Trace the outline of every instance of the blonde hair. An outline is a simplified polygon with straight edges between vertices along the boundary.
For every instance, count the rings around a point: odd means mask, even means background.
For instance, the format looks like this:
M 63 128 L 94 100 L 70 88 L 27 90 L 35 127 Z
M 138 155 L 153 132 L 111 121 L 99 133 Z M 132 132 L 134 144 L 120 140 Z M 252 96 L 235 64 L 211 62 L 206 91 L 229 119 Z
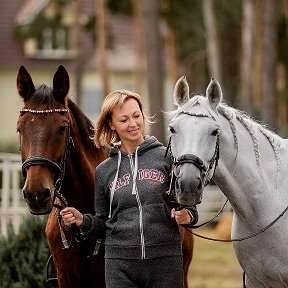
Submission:
M 112 130 L 109 124 L 112 119 L 112 114 L 115 107 L 121 106 L 130 99 L 133 99 L 137 101 L 144 120 L 144 127 L 147 121 L 148 123 L 148 118 L 145 114 L 143 110 L 143 106 L 142 99 L 140 95 L 131 91 L 122 89 L 123 90 L 118 90 L 114 91 L 107 95 L 102 105 L 101 109 L 100 114 L 96 123 L 94 138 L 94 141 L 97 147 L 105 146 L 116 142 L 121 141 L 116 131 Z

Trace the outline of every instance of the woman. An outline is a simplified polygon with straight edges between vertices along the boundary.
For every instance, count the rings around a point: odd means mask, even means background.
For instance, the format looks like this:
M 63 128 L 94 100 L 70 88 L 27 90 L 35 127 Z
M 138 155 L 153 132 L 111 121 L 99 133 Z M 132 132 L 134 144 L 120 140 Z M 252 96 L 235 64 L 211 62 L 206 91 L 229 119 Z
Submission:
M 96 215 L 82 214 L 74 208 L 70 207 L 63 209 L 61 213 L 64 223 L 69 226 L 74 222 L 87 237 L 101 238 L 105 240 L 105 268 L 106 286 L 110 288 L 149 287 L 163 287 L 183 288 L 183 272 L 181 240 L 177 224 L 189 224 L 193 219 L 192 213 L 187 209 L 176 211 L 170 205 L 165 192 L 169 187 L 170 182 L 171 158 L 165 156 L 165 148 L 155 137 L 143 135 L 147 118 L 144 113 L 141 97 L 137 94 L 126 90 L 118 90 L 109 94 L 104 101 L 96 126 L 95 139 L 96 145 L 101 146 L 113 143 L 109 158 L 96 167 L 95 207 Z

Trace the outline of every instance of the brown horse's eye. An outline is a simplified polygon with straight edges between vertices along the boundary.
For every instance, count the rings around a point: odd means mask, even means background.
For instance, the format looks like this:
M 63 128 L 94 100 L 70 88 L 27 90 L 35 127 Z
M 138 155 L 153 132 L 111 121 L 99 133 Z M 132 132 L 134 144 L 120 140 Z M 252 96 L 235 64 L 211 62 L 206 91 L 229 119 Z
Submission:
M 19 122 L 18 121 L 16 128 L 16 133 L 20 133 L 19 134 L 21 133 L 20 126 Z
M 62 125 L 61 127 L 60 125 L 59 132 L 64 133 L 66 131 L 68 126 L 66 125 Z

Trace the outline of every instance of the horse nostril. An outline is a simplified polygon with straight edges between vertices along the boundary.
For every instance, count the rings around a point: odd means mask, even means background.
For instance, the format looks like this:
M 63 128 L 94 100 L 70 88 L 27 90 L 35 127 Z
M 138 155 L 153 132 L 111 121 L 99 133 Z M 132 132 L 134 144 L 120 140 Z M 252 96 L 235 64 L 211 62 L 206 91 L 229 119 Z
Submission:
M 50 189 L 49 188 L 45 188 L 47 189 L 44 189 L 43 198 L 46 199 L 50 197 L 51 193 Z
M 197 179 L 199 180 L 199 183 L 197 187 L 197 190 L 201 190 L 202 188 L 202 183 L 201 179 Z
M 28 198 L 27 197 L 25 189 L 22 189 L 22 191 L 24 199 Z

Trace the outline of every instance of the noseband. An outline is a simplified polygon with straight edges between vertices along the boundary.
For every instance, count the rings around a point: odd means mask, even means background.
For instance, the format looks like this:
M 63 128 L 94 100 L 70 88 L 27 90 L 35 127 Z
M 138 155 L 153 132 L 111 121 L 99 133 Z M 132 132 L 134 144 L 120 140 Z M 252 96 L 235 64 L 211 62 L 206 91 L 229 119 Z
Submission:
M 26 179 L 27 173 L 27 169 L 32 166 L 37 166 L 37 165 L 49 167 L 56 170 L 59 177 L 56 181 L 54 185 L 54 197 L 58 197 L 64 204 L 66 206 L 68 206 L 67 200 L 65 198 L 60 192 L 65 174 L 65 167 L 67 156 L 69 155 L 71 143 L 74 146 L 73 140 L 71 136 L 71 129 L 69 119 L 68 121 L 67 136 L 63 155 L 59 164 L 43 156 L 39 155 L 33 155 L 27 158 L 22 164 L 22 174 L 25 180 Z M 68 112 L 68 109 L 60 109 L 38 110 L 34 110 L 25 108 L 21 110 L 20 109 L 20 113 L 25 112 L 29 112 L 33 114 L 41 114 L 60 113 L 64 113 Z

